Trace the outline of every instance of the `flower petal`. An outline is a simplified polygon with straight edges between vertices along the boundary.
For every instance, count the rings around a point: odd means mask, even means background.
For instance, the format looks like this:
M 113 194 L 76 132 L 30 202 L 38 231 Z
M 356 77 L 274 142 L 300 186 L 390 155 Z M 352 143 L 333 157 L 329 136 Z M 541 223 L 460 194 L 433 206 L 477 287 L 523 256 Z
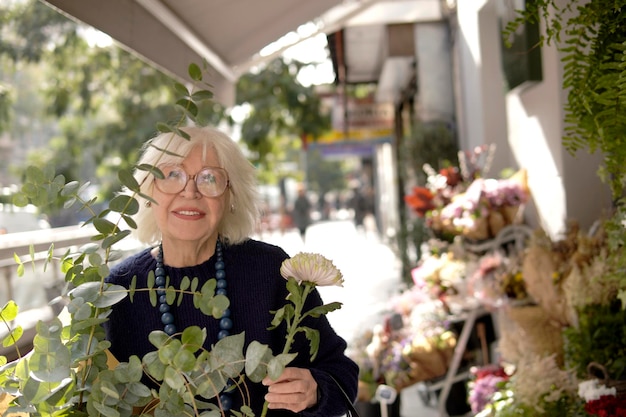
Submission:
M 312 283 L 319 286 L 343 286 L 343 277 L 341 273 L 330 260 L 319 254 L 315 253 L 306 253 L 302 252 L 295 255 L 291 258 L 284 261 L 280 270 L 281 275 L 286 279 L 293 277 L 300 283 L 304 281 Z

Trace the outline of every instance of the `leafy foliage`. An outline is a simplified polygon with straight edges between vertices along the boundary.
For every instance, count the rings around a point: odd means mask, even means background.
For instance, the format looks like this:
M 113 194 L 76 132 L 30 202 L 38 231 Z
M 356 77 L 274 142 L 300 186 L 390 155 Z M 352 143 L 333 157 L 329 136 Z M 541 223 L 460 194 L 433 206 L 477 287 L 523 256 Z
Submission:
M 569 327 L 564 330 L 566 360 L 573 368 L 581 379 L 588 377 L 587 365 L 593 361 L 604 365 L 610 379 L 623 379 L 626 375 L 626 310 L 621 308 L 619 301 L 609 305 L 599 305 L 595 304 L 587 305 L 579 312 L 580 322 L 577 327 Z
M 568 93 L 564 120 L 566 124 L 563 144 L 572 154 L 582 149 L 593 153 L 600 150 L 604 157 L 604 166 L 599 169 L 600 178 L 609 184 L 615 198 L 621 197 L 626 181 L 626 166 L 622 163 L 626 157 L 626 146 L 621 138 L 626 130 L 626 119 L 623 110 L 626 99 L 626 33 L 624 29 L 626 22 L 625 4 L 621 1 L 593 0 L 581 5 L 579 1 L 569 0 L 560 9 L 554 0 L 535 0 L 526 2 L 526 10 L 520 13 L 519 18 L 509 24 L 503 33 L 509 37 L 524 21 L 535 22 L 539 19 L 544 23 L 545 31 L 539 43 L 555 43 L 562 56 L 564 65 L 563 86 Z
M 317 138 L 330 128 L 329 116 L 320 114 L 321 100 L 311 87 L 305 87 L 298 83 L 295 77 L 303 64 L 298 62 L 287 63 L 281 59 L 274 59 L 261 72 L 244 74 L 238 81 L 236 91 L 236 101 L 238 105 L 249 104 L 251 108 L 249 116 L 242 123 L 242 139 L 254 154 L 252 159 L 255 164 L 272 171 L 277 160 L 276 155 L 282 155 L 285 149 L 292 147 L 302 138 L 310 136 Z

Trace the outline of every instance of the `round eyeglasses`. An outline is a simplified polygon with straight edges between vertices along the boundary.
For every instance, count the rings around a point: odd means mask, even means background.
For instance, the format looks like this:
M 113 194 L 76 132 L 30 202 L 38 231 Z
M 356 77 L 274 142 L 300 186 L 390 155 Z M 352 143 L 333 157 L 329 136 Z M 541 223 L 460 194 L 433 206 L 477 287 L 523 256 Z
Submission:
M 162 192 L 168 194 L 176 194 L 182 191 L 186 186 L 189 180 L 194 180 L 197 188 L 200 193 L 207 197 L 217 197 L 221 196 L 229 185 L 228 173 L 225 169 L 217 167 L 205 167 L 197 173 L 193 175 L 188 175 L 182 167 L 173 165 L 175 166 L 163 166 L 158 168 L 163 174 L 163 178 L 155 177 L 155 186 Z

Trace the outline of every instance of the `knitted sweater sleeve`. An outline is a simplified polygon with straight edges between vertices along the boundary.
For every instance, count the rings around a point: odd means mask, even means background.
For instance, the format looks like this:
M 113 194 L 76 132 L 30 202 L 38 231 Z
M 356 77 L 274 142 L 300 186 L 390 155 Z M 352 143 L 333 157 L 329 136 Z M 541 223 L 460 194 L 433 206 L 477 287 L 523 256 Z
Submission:
M 356 400 L 358 383 L 358 365 L 345 355 L 346 343 L 344 339 L 337 335 L 325 316 L 321 316 L 306 325 L 316 328 L 320 333 L 320 342 L 318 354 L 314 360 L 310 363 L 309 368 L 318 385 L 319 402 L 316 406 L 301 413 L 303 417 L 326 416 L 342 416 L 348 411 L 345 397 L 336 384 L 340 384 L 352 403 Z M 312 304 L 321 305 L 323 301 L 316 290 L 313 294 Z

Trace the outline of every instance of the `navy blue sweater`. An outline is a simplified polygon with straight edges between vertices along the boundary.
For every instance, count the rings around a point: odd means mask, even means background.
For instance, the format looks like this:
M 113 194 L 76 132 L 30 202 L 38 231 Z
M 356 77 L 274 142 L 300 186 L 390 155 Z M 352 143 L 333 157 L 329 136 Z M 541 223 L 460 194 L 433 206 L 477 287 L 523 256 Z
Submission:
M 274 354 L 281 353 L 285 342 L 284 328 L 267 331 L 273 316 L 270 312 L 285 306 L 286 281 L 280 274 L 280 265 L 289 256 L 279 247 L 255 240 L 249 240 L 241 244 L 224 247 L 224 258 L 228 295 L 233 323 L 231 334 L 239 334 L 245 331 L 246 346 L 254 340 L 269 346 Z M 297 338 L 290 351 L 299 353 L 290 366 L 309 368 L 319 387 L 320 400 L 315 407 L 303 411 L 300 415 L 307 417 L 319 416 L 324 417 L 340 416 L 346 413 L 346 403 L 330 375 L 337 380 L 352 399 L 356 398 L 358 375 L 358 366 L 345 355 L 346 343 L 332 328 L 324 316 L 304 323 L 319 330 L 320 342 L 318 354 L 314 361 L 310 361 L 308 341 L 303 337 Z M 147 291 L 136 291 L 132 303 L 129 296 L 114 306 L 108 321 L 104 325 L 107 338 L 112 344 L 110 350 L 119 361 L 126 362 L 132 354 L 141 357 L 155 349 L 148 339 L 149 332 L 163 329 L 158 308 L 151 305 Z M 137 289 L 146 288 L 147 273 L 154 271 L 156 262 L 148 248 L 113 267 L 107 282 L 128 287 L 133 276 L 137 276 Z M 180 331 L 191 325 L 197 325 L 207 330 L 206 350 L 216 343 L 219 326 L 218 320 L 205 315 L 194 307 L 190 295 L 179 306 L 172 306 L 176 327 Z M 206 280 L 215 277 L 215 256 L 205 262 L 194 267 L 174 268 L 165 266 L 171 284 L 178 289 L 182 277 L 199 278 L 201 287 Z M 245 380 L 251 395 L 251 405 L 256 415 L 260 415 L 267 387 Z M 319 293 L 315 290 L 307 299 L 308 307 L 323 304 Z M 295 414 L 284 410 L 270 410 L 268 416 L 292 416 Z M 234 410 L 238 410 L 241 405 L 239 395 L 233 394 Z

